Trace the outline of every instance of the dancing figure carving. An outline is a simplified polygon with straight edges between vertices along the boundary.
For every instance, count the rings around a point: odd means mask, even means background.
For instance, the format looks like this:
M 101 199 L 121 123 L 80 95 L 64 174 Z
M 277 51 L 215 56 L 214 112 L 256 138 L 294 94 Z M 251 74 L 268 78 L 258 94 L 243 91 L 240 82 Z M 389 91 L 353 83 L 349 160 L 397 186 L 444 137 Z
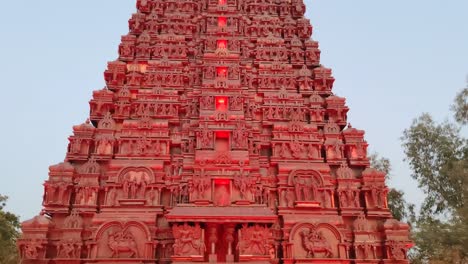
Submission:
M 176 225 L 172 227 L 174 238 L 175 238 L 175 242 L 173 246 L 175 256 L 203 255 L 206 249 L 204 244 L 203 231 L 197 223 L 194 227 L 188 225 L 186 222 L 182 225 Z

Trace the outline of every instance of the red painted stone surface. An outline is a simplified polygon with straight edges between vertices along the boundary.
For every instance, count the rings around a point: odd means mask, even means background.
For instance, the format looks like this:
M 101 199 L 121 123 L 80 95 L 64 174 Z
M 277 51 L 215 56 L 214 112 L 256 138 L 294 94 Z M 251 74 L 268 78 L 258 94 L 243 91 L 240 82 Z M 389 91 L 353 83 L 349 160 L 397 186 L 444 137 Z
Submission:
M 138 11 L 129 21 L 130 33 L 122 38 L 118 60 L 109 63 L 104 75 L 108 87 L 94 92 L 90 105 L 90 120 L 74 128 L 65 162 L 50 167 L 50 177 L 45 183 L 44 208 L 40 216 L 22 224 L 23 235 L 18 242 L 23 263 L 158 263 L 181 262 L 321 263 L 407 263 L 406 252 L 411 245 L 408 236 L 408 226 L 392 219 L 388 207 L 385 174 L 370 168 L 364 132 L 347 125 L 347 108 L 344 98 L 333 95 L 331 70 L 321 66 L 319 44 L 311 39 L 312 27 L 304 17 L 305 6 L 301 0 L 137 0 Z

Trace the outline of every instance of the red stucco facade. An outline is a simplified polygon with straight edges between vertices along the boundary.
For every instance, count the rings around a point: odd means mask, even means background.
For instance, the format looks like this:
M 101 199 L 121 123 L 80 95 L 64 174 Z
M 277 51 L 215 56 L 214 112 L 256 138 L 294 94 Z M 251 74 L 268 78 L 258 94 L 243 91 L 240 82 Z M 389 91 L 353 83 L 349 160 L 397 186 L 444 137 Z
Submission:
M 364 132 L 348 125 L 345 99 L 332 94 L 334 80 L 330 69 L 321 66 L 319 44 L 312 40 L 312 25 L 304 16 L 305 6 L 301 0 L 137 0 L 137 11 L 129 21 L 130 32 L 122 37 L 118 59 L 109 63 L 104 75 L 107 87 L 92 94 L 89 121 L 74 127 L 65 161 L 50 167 L 49 179 L 44 183 L 43 213 L 22 225 L 23 235 L 18 243 L 23 263 L 164 263 L 175 262 L 318 263 L 407 263 L 406 254 L 411 244 L 408 238 L 408 225 L 393 220 L 388 208 L 385 175 L 369 167 Z

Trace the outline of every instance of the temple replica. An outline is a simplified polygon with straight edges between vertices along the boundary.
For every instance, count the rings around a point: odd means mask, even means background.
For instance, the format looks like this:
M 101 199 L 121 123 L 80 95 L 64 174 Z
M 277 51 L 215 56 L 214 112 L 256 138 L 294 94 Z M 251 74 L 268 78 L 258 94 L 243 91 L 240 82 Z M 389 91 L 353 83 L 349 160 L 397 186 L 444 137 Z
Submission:
M 98 263 L 233 263 L 408 263 L 406 253 L 412 244 L 408 237 L 409 227 L 393 219 L 388 208 L 385 174 L 370 167 L 364 132 L 347 124 L 347 108 L 345 99 L 332 94 L 333 79 L 330 69 L 321 66 L 318 42 L 311 40 L 312 26 L 304 17 L 305 6 L 302 0 L 137 0 L 137 11 L 129 21 L 130 33 L 122 37 L 118 59 L 109 63 L 104 75 L 107 87 L 92 94 L 89 121 L 73 127 L 65 162 L 50 167 L 49 179 L 45 182 L 44 207 L 40 215 L 22 224 L 23 236 L 17 241 L 23 263 L 55 263 L 59 264 Z

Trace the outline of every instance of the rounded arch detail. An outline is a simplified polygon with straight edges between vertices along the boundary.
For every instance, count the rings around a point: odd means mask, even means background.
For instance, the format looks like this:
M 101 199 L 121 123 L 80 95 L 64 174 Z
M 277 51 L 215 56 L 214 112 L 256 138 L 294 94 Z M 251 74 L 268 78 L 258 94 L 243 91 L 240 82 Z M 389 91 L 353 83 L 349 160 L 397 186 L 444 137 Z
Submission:
M 310 178 L 319 186 L 324 186 L 324 179 L 321 173 L 315 170 L 294 170 L 289 174 L 288 181 L 288 185 L 292 186 L 293 184 L 294 186 L 294 180 L 296 177 L 305 178 Z

